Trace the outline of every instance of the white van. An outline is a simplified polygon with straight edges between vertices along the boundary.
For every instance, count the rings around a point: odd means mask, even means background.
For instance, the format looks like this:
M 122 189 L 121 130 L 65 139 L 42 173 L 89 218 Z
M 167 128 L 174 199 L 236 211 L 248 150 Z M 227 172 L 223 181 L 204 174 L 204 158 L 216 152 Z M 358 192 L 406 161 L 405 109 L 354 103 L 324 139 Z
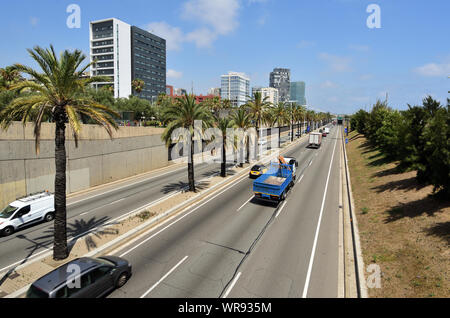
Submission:
M 48 192 L 44 192 L 19 199 L 11 203 L 0 212 L 0 233 L 5 236 L 11 235 L 17 230 L 25 226 L 26 226 L 43 221 L 51 222 L 54 218 L 54 195 Z

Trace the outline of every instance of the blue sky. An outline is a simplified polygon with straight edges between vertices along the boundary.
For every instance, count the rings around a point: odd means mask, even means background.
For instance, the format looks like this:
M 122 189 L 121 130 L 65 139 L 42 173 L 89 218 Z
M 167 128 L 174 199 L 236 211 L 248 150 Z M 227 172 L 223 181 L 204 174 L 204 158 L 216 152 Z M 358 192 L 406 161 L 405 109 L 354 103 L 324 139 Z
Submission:
M 209 87 L 220 87 L 220 75 L 232 71 L 244 72 L 251 77 L 251 86 L 269 86 L 269 72 L 276 67 L 291 68 L 292 80 L 306 81 L 308 104 L 315 109 L 337 113 L 351 113 L 361 108 L 369 109 L 377 98 L 384 99 L 388 92 L 390 106 L 404 110 L 407 104 L 418 104 L 428 93 L 445 104 L 450 88 L 450 24 L 450 0 L 421 1 L 397 0 L 368 1 L 364 0 L 167 0 L 136 0 L 132 1 L 104 0 L 57 0 L 16 0 L 2 3 L 0 22 L 2 33 L 0 56 L 0 68 L 17 62 L 34 66 L 26 51 L 35 45 L 46 46 L 52 43 L 58 51 L 77 48 L 89 53 L 89 21 L 113 17 L 153 32 L 166 38 L 168 42 L 168 84 L 189 89 L 194 82 L 194 92 L 206 94 Z M 66 8 L 72 2 L 81 6 L 81 29 L 68 29 Z M 370 14 L 366 12 L 367 5 L 377 3 L 381 10 L 381 29 L 369 29 L 365 23 Z

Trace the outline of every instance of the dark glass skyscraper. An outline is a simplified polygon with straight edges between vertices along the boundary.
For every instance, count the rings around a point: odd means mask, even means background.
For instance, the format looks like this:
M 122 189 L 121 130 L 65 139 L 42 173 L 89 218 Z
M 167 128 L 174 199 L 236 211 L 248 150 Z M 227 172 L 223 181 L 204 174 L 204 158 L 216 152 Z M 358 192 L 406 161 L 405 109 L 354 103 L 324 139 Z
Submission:
M 284 101 L 286 102 L 290 100 L 290 76 L 291 74 L 290 69 L 279 68 L 275 68 L 270 74 L 270 87 L 272 87 L 278 89 L 279 95 L 279 101 Z
M 306 87 L 305 82 L 301 81 L 297 82 L 293 82 L 291 83 L 290 96 L 290 101 L 294 101 L 300 105 L 307 105 L 305 94 Z

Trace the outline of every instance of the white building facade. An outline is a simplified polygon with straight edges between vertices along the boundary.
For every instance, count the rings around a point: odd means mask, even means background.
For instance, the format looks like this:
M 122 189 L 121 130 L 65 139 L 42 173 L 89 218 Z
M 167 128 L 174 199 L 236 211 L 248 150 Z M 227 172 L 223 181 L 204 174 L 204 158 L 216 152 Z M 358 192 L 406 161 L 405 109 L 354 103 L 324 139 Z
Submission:
M 221 76 L 221 100 L 226 99 L 230 100 L 233 106 L 238 107 L 245 104 L 248 100 L 248 96 L 250 96 L 250 79 L 243 73 L 234 72 L 230 72 L 227 74 Z
M 108 77 L 113 81 L 95 83 L 93 87 L 98 88 L 112 85 L 114 88 L 114 98 L 127 97 L 132 94 L 131 83 L 132 79 L 131 72 L 131 26 L 117 19 L 113 18 L 111 19 L 95 21 L 90 23 L 90 61 L 98 60 L 97 64 L 91 66 L 91 76 L 104 76 Z
M 279 100 L 279 93 L 278 89 L 271 87 L 253 87 L 252 90 L 252 97 L 256 92 L 260 92 L 262 100 L 263 100 L 267 97 L 266 101 L 272 103 L 273 105 L 278 104 Z

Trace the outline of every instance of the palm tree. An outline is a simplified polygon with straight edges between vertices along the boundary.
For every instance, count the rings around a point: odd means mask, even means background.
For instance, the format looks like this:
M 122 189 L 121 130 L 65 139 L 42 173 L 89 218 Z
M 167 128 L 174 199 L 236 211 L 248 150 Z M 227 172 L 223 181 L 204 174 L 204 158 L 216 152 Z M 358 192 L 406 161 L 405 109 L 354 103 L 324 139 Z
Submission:
M 314 120 L 315 112 L 312 110 L 308 110 L 306 113 L 306 117 L 308 124 L 309 127 L 310 125 L 310 129 L 311 131 L 315 129 L 312 126 L 312 124 Z
M 306 107 L 304 106 L 299 105 L 295 108 L 294 113 L 294 119 L 296 123 L 297 121 L 298 127 L 298 131 L 300 137 L 301 135 L 299 122 L 303 122 L 304 119 L 306 114 Z
M 105 81 L 105 77 L 80 78 L 84 71 L 92 65 L 80 66 L 86 58 L 81 51 L 75 49 L 74 53 L 65 50 L 58 59 L 52 45 L 49 50 L 37 46 L 33 50 L 28 49 L 29 53 L 41 68 L 42 73 L 29 67 L 17 63 L 14 67 L 17 71 L 31 76 L 32 81 L 24 81 L 12 86 L 12 89 L 19 91 L 25 90 L 32 90 L 34 94 L 16 97 L 0 114 L 0 126 L 6 130 L 17 115 L 21 117 L 24 125 L 30 121 L 34 121 L 35 150 L 39 155 L 41 124 L 45 115 L 49 115 L 55 123 L 55 199 L 54 203 L 55 209 L 53 258 L 57 260 L 62 260 L 68 257 L 66 219 L 66 163 L 65 132 L 67 123 L 71 127 L 76 145 L 78 145 L 78 137 L 81 130 L 81 115 L 87 116 L 96 123 L 104 127 L 112 138 L 112 128 L 118 128 L 113 116 L 119 116 L 113 110 L 92 100 L 86 93 L 86 89 L 91 83 Z
M 254 93 L 253 98 L 248 101 L 246 105 L 250 114 L 256 125 L 257 135 L 256 145 L 258 145 L 260 135 L 259 128 L 261 128 L 264 120 L 267 109 L 272 104 L 268 100 L 268 95 L 263 100 L 261 92 L 258 91 Z
M 245 133 L 248 129 L 252 127 L 251 116 L 244 107 L 240 107 L 231 114 L 231 117 L 233 125 L 236 128 L 242 129 Z M 241 140 L 240 146 L 241 154 L 241 158 L 240 167 L 243 167 L 243 161 L 242 163 L 243 158 L 244 144 L 246 148 L 246 157 L 244 161 L 249 162 L 250 149 L 249 144 L 250 146 L 250 137 L 246 134 L 245 140 Z
M 288 108 L 286 106 L 288 105 L 284 102 L 280 102 L 270 110 L 275 121 L 273 122 L 277 123 L 278 131 L 278 148 L 282 147 L 281 146 L 281 138 L 280 140 L 281 132 L 281 127 L 286 124 L 290 121 Z
M 233 128 L 234 124 L 232 119 L 229 117 L 216 116 L 215 119 L 215 123 L 218 129 L 221 131 L 222 135 L 222 152 L 221 173 L 221 177 L 226 177 L 226 152 L 228 144 L 230 144 L 228 140 L 227 139 L 227 129 L 229 128 Z M 234 144 L 234 141 L 231 142 Z
M 132 88 L 134 91 L 140 95 L 143 90 L 145 87 L 145 82 L 143 80 L 139 79 L 136 79 L 131 82 Z
M 12 85 L 16 83 L 24 80 L 19 71 L 13 66 L 9 66 L 5 68 L 0 68 L 0 89 L 9 90 L 10 90 Z
M 170 105 L 163 111 L 163 115 L 164 119 L 168 124 L 162 136 L 162 140 L 166 142 L 168 148 L 172 143 L 172 135 L 176 129 L 187 129 L 187 136 L 178 136 L 178 140 L 184 138 L 188 138 L 189 147 L 188 170 L 189 190 L 196 193 L 194 174 L 194 133 L 196 128 L 195 125 L 195 121 L 202 121 L 202 129 L 209 127 L 212 122 L 212 113 L 202 104 L 197 104 L 194 95 L 189 95 L 185 94 L 185 96 L 181 98 L 177 98 L 177 102 Z M 201 136 L 202 131 L 197 131 L 198 132 Z

